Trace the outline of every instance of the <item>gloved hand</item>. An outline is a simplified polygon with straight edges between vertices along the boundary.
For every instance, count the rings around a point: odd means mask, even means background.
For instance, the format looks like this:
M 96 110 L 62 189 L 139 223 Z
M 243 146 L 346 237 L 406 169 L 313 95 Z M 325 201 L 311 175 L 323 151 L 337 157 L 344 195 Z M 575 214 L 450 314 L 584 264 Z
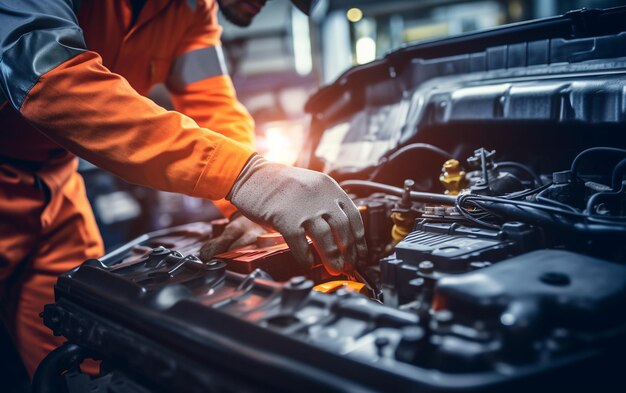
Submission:
M 272 227 L 281 233 L 298 261 L 310 267 L 314 261 L 314 256 L 310 250 L 305 235 L 309 236 L 321 257 L 323 264 L 330 274 L 337 275 L 343 272 L 351 273 L 353 266 L 360 260 L 364 260 L 367 255 L 363 223 L 358 210 L 352 201 L 333 179 L 322 173 L 269 162 L 259 156 L 254 156 L 249 161 L 240 174 L 227 197 L 245 216 L 258 223 Z
M 228 223 L 221 235 L 210 240 L 203 245 L 199 253 L 200 260 L 209 261 L 214 256 L 230 250 L 238 248 L 254 243 L 259 235 L 267 233 L 266 229 L 250 220 L 243 215 L 239 214 Z

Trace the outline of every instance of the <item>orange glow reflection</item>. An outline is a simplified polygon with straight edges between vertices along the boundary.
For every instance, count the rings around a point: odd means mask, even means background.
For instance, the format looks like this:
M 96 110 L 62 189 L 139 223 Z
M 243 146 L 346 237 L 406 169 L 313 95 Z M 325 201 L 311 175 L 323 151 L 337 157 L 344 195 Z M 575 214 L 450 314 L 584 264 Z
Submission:
M 257 147 L 259 151 L 267 160 L 288 165 L 292 165 L 295 163 L 301 148 L 304 131 L 304 126 L 299 122 L 284 121 L 280 122 L 274 122 L 266 124 L 263 128 L 263 133 L 257 137 Z

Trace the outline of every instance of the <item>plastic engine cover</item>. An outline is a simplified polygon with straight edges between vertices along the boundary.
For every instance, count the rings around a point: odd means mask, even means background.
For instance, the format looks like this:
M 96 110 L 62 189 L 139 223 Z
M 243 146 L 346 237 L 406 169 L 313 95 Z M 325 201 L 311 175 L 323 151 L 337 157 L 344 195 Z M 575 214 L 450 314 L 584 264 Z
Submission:
M 504 320 L 506 329 L 520 329 L 520 324 L 527 330 L 534 326 L 545 330 L 556 326 L 579 331 L 588 331 L 618 327 L 626 322 L 626 314 L 621 311 L 626 303 L 626 267 L 613 263 L 561 250 L 539 250 L 516 257 L 488 268 L 461 275 L 444 277 L 438 283 L 436 293 L 439 302 L 445 304 L 445 308 L 455 313 L 468 317 L 493 310 L 498 319 Z
M 91 260 L 60 277 L 55 288 L 55 303 L 44 307 L 43 322 L 54 331 L 103 360 L 103 366 L 114 374 L 111 382 L 122 377 L 148 391 L 173 392 L 239 391 L 410 392 L 502 392 L 529 391 L 554 386 L 571 391 L 573 387 L 594 386 L 598 380 L 606 383 L 606 375 L 621 376 L 615 369 L 623 367 L 623 358 L 616 357 L 625 346 L 626 267 L 564 251 L 542 251 L 526 254 L 474 272 L 433 280 L 435 297 L 434 307 L 423 314 L 400 310 L 345 290 L 326 295 L 312 290 L 313 282 L 298 276 L 280 284 L 258 269 L 247 275 L 227 271 L 227 263 L 217 260 L 205 264 L 195 257 L 161 247 L 145 252 L 160 238 L 148 235 L 97 260 Z M 187 250 L 199 248 L 190 236 L 184 245 Z M 196 233 L 177 230 L 176 236 Z M 591 381 L 591 385 L 581 384 L 580 378 Z M 203 239 L 203 231 L 197 231 L 197 239 Z

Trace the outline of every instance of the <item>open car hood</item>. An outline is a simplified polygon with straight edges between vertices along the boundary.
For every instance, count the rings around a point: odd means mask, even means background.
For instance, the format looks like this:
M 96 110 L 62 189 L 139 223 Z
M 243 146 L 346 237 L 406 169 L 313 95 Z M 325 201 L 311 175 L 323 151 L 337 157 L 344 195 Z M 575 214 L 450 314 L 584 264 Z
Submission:
M 382 158 L 410 141 L 425 127 L 465 121 L 573 123 L 621 123 L 625 120 L 626 108 L 619 105 L 604 106 L 599 102 L 619 102 L 624 86 L 622 79 L 626 63 L 626 6 L 606 10 L 584 9 L 570 12 L 565 15 L 509 25 L 485 31 L 407 46 L 389 53 L 382 59 L 348 70 L 333 83 L 320 89 L 307 103 L 306 111 L 312 115 L 311 131 L 299 164 L 319 170 L 358 169 L 378 164 Z

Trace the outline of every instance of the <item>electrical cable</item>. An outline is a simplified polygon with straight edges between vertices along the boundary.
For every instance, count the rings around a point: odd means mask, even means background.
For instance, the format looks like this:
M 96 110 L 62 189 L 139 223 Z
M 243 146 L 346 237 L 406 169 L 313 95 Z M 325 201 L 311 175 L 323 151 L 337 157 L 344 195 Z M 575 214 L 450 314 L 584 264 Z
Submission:
M 373 182 L 379 174 L 387 165 L 408 152 L 418 150 L 423 150 L 432 152 L 441 156 L 446 160 L 453 158 L 455 158 L 452 154 L 438 147 L 431 144 L 423 143 L 414 143 L 402 147 L 387 156 L 382 158 L 379 164 L 369 176 L 369 180 Z
M 462 206 L 466 199 L 469 194 L 465 194 L 458 197 L 455 202 L 455 207 L 458 212 L 465 218 L 470 221 L 481 226 L 487 227 L 487 228 L 499 230 L 501 227 L 497 225 L 489 223 L 475 217 L 470 213 Z
M 490 202 L 498 204 L 505 204 L 521 207 L 525 207 L 563 216 L 593 221 L 592 222 L 618 226 L 623 226 L 626 230 L 626 217 L 622 216 L 616 217 L 591 217 L 586 214 L 563 209 L 551 206 L 543 205 L 525 201 L 513 200 L 496 197 L 492 197 L 468 194 L 463 198 L 462 202 L 469 201 L 475 201 L 480 203 L 485 202 Z M 625 225 L 618 225 L 623 223 Z
M 505 161 L 501 162 L 497 162 L 495 167 L 510 167 L 519 169 L 531 176 L 536 186 L 541 186 L 542 182 L 540 177 L 533 169 L 528 166 L 517 162 L 509 161 Z
M 587 216 L 581 213 L 574 212 L 551 206 L 542 205 L 526 201 L 507 199 L 496 197 L 477 195 L 468 194 L 465 199 L 470 200 L 475 200 L 479 202 L 491 202 L 495 203 L 508 204 L 516 206 L 520 206 L 542 210 L 557 214 L 572 216 L 580 218 L 584 218 Z
M 457 203 L 457 198 L 462 198 L 462 202 L 470 201 L 487 202 L 513 205 L 518 206 L 541 210 L 549 213 L 582 219 L 589 219 L 599 223 L 614 225 L 620 221 L 626 220 L 626 217 L 594 217 L 575 211 L 564 209 L 559 207 L 546 205 L 525 201 L 497 197 L 493 197 L 471 194 L 462 195 L 458 197 L 454 196 L 441 194 L 411 191 L 411 199 L 418 202 L 431 203 L 453 206 L 463 206 Z M 375 182 L 360 180 L 347 180 L 340 183 L 343 188 L 347 190 L 362 188 L 386 193 L 398 196 L 402 196 L 404 192 L 402 188 L 391 186 L 384 184 Z M 457 209 L 460 214 L 474 222 L 475 218 L 466 211 Z M 490 227 L 494 224 L 485 223 Z M 481 225 L 485 224 L 481 221 Z
M 595 207 L 597 203 L 597 200 L 605 196 L 617 196 L 623 193 L 624 189 L 622 181 L 624 174 L 626 171 L 626 159 L 622 159 L 617 165 L 614 169 L 612 175 L 612 190 L 610 191 L 599 192 L 593 195 L 589 198 L 587 202 L 586 209 L 589 215 L 593 218 L 600 217 L 605 218 L 609 217 L 602 215 L 593 214 Z
M 609 147 L 594 147 L 585 150 L 580 153 L 576 156 L 572 162 L 571 167 L 571 171 L 575 178 L 578 177 L 578 171 L 580 164 L 581 160 L 586 156 L 592 153 L 600 152 L 621 154 L 626 156 L 626 149 L 617 148 Z
M 617 191 L 619 187 L 619 189 L 623 188 L 623 178 L 626 171 L 626 159 L 622 159 L 616 166 L 612 174 L 612 189 L 613 191 Z
M 498 210 L 499 215 L 506 217 L 513 215 L 517 219 L 534 223 L 541 221 L 543 225 L 554 224 L 559 224 L 563 227 L 574 226 L 577 231 L 595 230 L 608 232 L 621 230 L 626 231 L 626 217 L 622 216 L 602 217 L 595 217 L 580 212 L 571 207 L 567 208 L 514 199 L 533 194 L 529 191 L 525 191 L 505 197 L 495 197 L 472 194 L 467 194 L 455 196 L 424 192 L 410 191 L 411 200 L 420 202 L 454 206 L 461 216 L 474 223 L 492 229 L 500 229 L 497 225 L 484 221 L 495 213 L 491 209 Z M 376 182 L 359 180 L 347 180 L 339 184 L 347 190 L 363 188 L 368 190 L 382 192 L 393 195 L 400 196 L 404 195 L 405 189 Z M 479 216 L 468 211 L 464 206 L 469 203 L 473 206 L 489 214 L 489 216 Z M 516 207 L 520 211 L 514 211 L 498 208 L 498 205 L 507 205 Z M 542 192 L 549 186 L 542 186 L 532 191 Z M 572 223 L 572 219 L 580 220 L 583 222 Z M 484 206 L 485 203 L 493 204 L 493 206 Z M 563 219 L 570 219 L 564 223 Z M 544 215 L 537 213 L 541 211 Z
M 503 196 L 503 198 L 510 199 L 524 198 L 528 196 L 536 194 L 546 189 L 552 185 L 552 183 L 549 183 L 533 189 L 529 189 L 516 192 L 509 194 Z
M 595 219 L 591 220 L 588 216 L 587 220 L 575 221 L 565 216 L 558 218 L 551 214 L 540 209 L 536 209 L 520 206 L 515 206 L 499 203 L 492 203 L 489 207 L 497 210 L 510 219 L 516 220 L 543 227 L 553 227 L 565 232 L 573 232 L 585 237 L 592 235 L 600 237 L 607 236 L 617 236 L 622 239 L 626 239 L 626 218 L 622 218 L 620 222 Z
M 462 216 L 475 223 L 490 228 L 495 229 L 495 225 L 484 221 L 485 218 L 492 218 L 495 216 L 502 219 L 501 215 L 482 205 L 474 205 L 486 212 L 480 215 L 476 214 L 472 215 L 472 213 L 463 208 L 462 205 L 466 198 L 461 196 L 460 201 L 458 198 L 455 206 L 456 208 Z M 552 184 L 547 184 L 536 188 L 520 191 L 504 196 L 505 199 L 511 199 L 524 198 L 542 191 L 548 188 Z
M 548 197 L 543 194 L 548 190 L 546 189 L 537 194 L 535 198 L 537 201 L 556 206 L 569 210 L 573 212 L 579 213 L 580 211 L 572 206 L 555 200 Z
M 452 154 L 434 145 L 425 143 L 414 143 L 403 146 L 389 155 L 385 160 L 387 163 L 392 161 L 396 159 L 400 156 L 408 152 L 416 150 L 426 150 L 437 154 L 446 159 L 455 158 Z

